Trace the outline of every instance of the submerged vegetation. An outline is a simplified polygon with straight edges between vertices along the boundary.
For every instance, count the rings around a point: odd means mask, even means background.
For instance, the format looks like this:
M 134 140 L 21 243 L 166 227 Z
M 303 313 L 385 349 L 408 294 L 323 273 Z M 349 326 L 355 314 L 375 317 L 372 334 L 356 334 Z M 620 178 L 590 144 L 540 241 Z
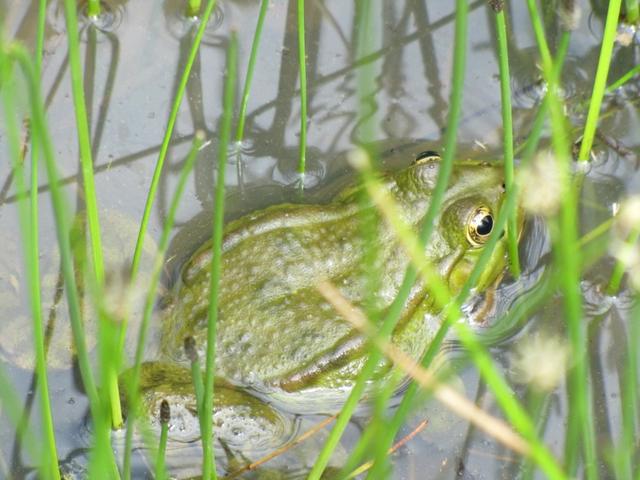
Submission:
M 313 478 L 394 477 L 393 452 L 418 432 L 401 433 L 410 416 L 436 400 L 469 424 L 457 471 L 463 467 L 474 434 L 498 443 L 487 455 L 508 457 L 498 468 L 517 478 L 533 478 L 538 471 L 548 478 L 638 478 L 640 471 L 637 443 L 639 425 L 638 368 L 640 337 L 640 276 L 638 187 L 640 90 L 640 43 L 638 1 L 580 2 L 548 0 L 526 2 L 527 26 L 535 42 L 536 69 L 529 68 L 527 82 L 538 89 L 538 98 L 517 115 L 514 106 L 519 82 L 515 67 L 514 2 L 457 0 L 442 22 L 453 33 L 446 43 L 449 87 L 442 86 L 425 70 L 430 95 L 440 99 L 443 112 L 421 111 L 421 115 L 441 115 L 442 138 L 428 138 L 441 157 L 429 207 L 418 232 L 409 228 L 378 174 L 386 165 L 381 141 L 387 135 L 378 97 L 386 79 L 379 65 L 395 55 L 380 17 L 396 8 L 386 1 L 355 1 L 350 66 L 339 74 L 349 86 L 334 94 L 355 97 L 356 110 L 343 113 L 340 99 L 325 113 L 314 109 L 319 66 L 309 58 L 318 52 L 318 25 L 332 25 L 331 5 L 289 0 L 283 55 L 299 87 L 286 86 L 299 109 L 283 127 L 297 129 L 295 150 L 282 175 L 295 192 L 288 198 L 304 203 L 313 192 L 317 152 L 308 142 L 322 115 L 350 118 L 349 161 L 362 187 L 358 201 L 375 206 L 361 218 L 368 291 L 376 292 L 376 221 L 386 222 L 411 260 L 396 297 L 387 309 L 377 312 L 374 297 L 357 309 L 328 281 L 316 286 L 328 302 L 368 338 L 367 360 L 340 411 L 263 459 L 247 458 L 223 444 L 226 458 L 218 463 L 214 446 L 215 337 L 225 214 L 230 203 L 228 166 L 236 163 L 238 192 L 244 197 L 243 174 L 246 151 L 260 155 L 259 132 L 249 101 L 265 81 L 255 69 L 265 60 L 264 45 L 275 27 L 267 22 L 285 7 L 262 0 L 245 26 L 232 25 L 228 34 L 214 33 L 220 7 L 215 0 L 178 2 L 170 21 L 180 26 L 181 55 L 163 135 L 158 141 L 152 178 L 143 178 L 146 203 L 135 207 L 137 240 L 125 257 L 125 288 L 144 299 L 142 311 L 113 305 L 105 240 L 110 234 L 100 200 L 114 187 L 102 190 L 96 159 L 102 127 L 93 121 L 108 122 L 109 95 L 96 101 L 93 82 L 104 59 L 97 58 L 98 35 L 113 47 L 118 7 L 124 10 L 130 22 L 143 22 L 127 4 L 59 2 L 64 12 L 67 56 L 54 83 L 70 82 L 73 101 L 65 106 L 76 124 L 64 132 L 78 158 L 77 191 L 67 186 L 62 153 L 53 136 L 62 134 L 47 116 L 52 100 L 41 83 L 48 13 L 47 0 L 38 0 L 32 49 L 0 28 L 0 154 L 4 183 L 0 196 L 0 215 L 17 218 L 21 235 L 14 234 L 24 261 L 14 286 L 31 319 L 32 371 L 18 373 L 5 354 L 0 369 L 0 403 L 6 436 L 15 440 L 10 464 L 5 451 L 0 452 L 0 476 L 22 478 L 35 469 L 40 479 L 73 474 L 74 462 L 61 456 L 59 425 L 69 423 L 53 405 L 50 335 L 43 292 L 47 284 L 41 268 L 43 231 L 55 232 L 58 304 L 66 306 L 72 335 L 78 387 L 88 407 L 90 425 L 81 476 L 127 478 L 143 474 L 135 459 L 135 433 L 141 432 L 149 473 L 164 479 L 171 470 L 170 404 L 163 402 L 156 430 L 142 412 L 141 371 L 165 277 L 170 277 L 174 256 L 181 262 L 190 253 L 171 250 L 189 180 L 205 189 L 207 221 L 212 253 L 206 356 L 199 359 L 190 337 L 186 341 L 201 436 L 202 477 L 235 476 L 269 467 L 269 459 L 293 451 L 323 428 L 329 432 L 301 477 Z M 456 160 L 470 154 L 462 147 L 482 139 L 465 138 L 463 101 L 479 94 L 470 90 L 469 54 L 470 12 L 481 8 L 492 22 L 485 43 L 493 50 L 501 116 L 500 137 L 487 147 L 503 159 L 505 199 L 492 224 L 491 233 L 461 289 L 454 289 L 423 254 L 442 210 Z M 424 281 L 441 314 L 442 324 L 417 364 L 388 341 L 417 282 Z M 502 293 L 511 295 L 509 304 L 496 309 L 487 328 L 475 328 L 467 322 L 480 281 L 503 234 L 507 240 L 508 273 Z M 568 55 L 575 29 L 592 8 L 590 22 L 600 24 L 597 65 L 587 66 L 588 92 L 571 92 Z M 637 177 L 635 186 L 624 186 L 614 199 L 586 195 L 591 173 L 613 156 Z M 517 232 L 520 208 L 548 235 L 548 248 L 531 263 Z M 344 443 L 344 436 L 365 394 L 371 407 L 357 439 Z M 449 382 L 468 371 L 476 372 L 481 386 L 475 399 L 453 388 Z M 601 342 L 617 342 L 615 372 L 606 378 L 597 349 Z M 627 146 L 606 127 L 612 121 L 626 131 L 625 122 L 635 122 L 635 143 Z M 385 356 L 400 373 L 370 388 L 378 364 Z M 452 337 L 463 347 L 445 368 L 437 360 Z M 24 401 L 21 375 L 32 378 L 38 414 Z M 159 238 L 152 261 L 144 263 L 148 235 Z M 218 104 L 216 118 L 204 118 L 202 99 Z M 206 87 L 204 71 L 219 75 L 220 91 Z M 617 394 L 608 399 L 598 389 L 608 382 L 618 382 Z M 550 425 L 553 404 L 563 412 L 565 426 Z M 205 160 L 216 165 L 209 177 L 197 168 Z M 123 139 L 143 126 L 128 124 L 124 118 Z M 242 55 L 241 36 L 251 46 L 245 62 Z M 123 448 L 112 448 L 115 435 L 124 435 Z M 153 223 L 154 208 L 158 208 L 161 227 Z M 115 193 L 128 203 L 129 195 L 115 187 Z M 633 31 L 631 44 L 619 39 Z M 422 151 L 425 137 L 412 145 Z M 90 321 L 98 322 L 95 331 L 87 331 Z M 555 303 L 551 320 L 544 313 Z M 283 107 L 289 117 L 293 101 Z M 594 221 L 583 212 L 598 212 Z

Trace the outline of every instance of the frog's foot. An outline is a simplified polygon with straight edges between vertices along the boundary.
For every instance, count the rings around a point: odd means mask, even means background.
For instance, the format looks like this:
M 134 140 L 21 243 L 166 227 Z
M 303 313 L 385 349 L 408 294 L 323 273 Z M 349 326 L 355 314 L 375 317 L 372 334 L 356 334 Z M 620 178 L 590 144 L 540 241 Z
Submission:
M 257 458 L 289 442 L 297 433 L 297 420 L 276 410 L 265 402 L 250 393 L 230 385 L 222 379 L 216 379 L 212 417 L 216 451 L 216 456 L 229 460 L 229 450 L 241 458 Z M 169 403 L 171 414 L 169 422 L 169 428 L 167 452 L 167 463 L 172 471 L 182 471 L 187 457 L 191 468 L 201 460 L 200 425 L 196 396 L 189 369 L 180 365 L 161 362 L 147 362 L 142 365 L 141 378 L 141 399 L 143 411 L 151 427 L 159 433 L 161 426 L 159 418 L 160 406 L 164 399 Z

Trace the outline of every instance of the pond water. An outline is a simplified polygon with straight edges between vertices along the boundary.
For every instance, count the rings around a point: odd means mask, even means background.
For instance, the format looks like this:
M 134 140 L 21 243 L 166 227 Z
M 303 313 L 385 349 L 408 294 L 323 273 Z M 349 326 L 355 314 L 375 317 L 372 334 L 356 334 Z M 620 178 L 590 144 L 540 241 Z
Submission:
M 345 159 L 362 136 L 358 123 L 357 70 L 364 64 L 375 72 L 375 139 L 386 166 L 407 165 L 419 151 L 440 149 L 448 114 L 453 52 L 454 2 L 373 1 L 381 16 L 365 62 L 358 62 L 355 44 L 358 23 L 352 2 L 306 1 L 308 104 L 307 170 L 303 201 L 325 200 L 353 174 Z M 108 13 L 93 23 L 83 18 L 82 41 L 85 88 L 93 142 L 96 182 L 108 268 L 115 272 L 128 265 L 169 112 L 197 23 L 182 16 L 183 1 L 152 2 L 133 0 L 107 3 Z M 187 257 L 209 236 L 216 170 L 217 135 L 221 115 L 223 74 L 230 31 L 237 31 L 239 42 L 239 90 L 244 78 L 259 8 L 257 0 L 220 1 L 203 41 L 182 103 L 149 229 L 143 270 L 147 272 L 171 197 L 195 130 L 204 130 L 207 139 L 179 209 L 169 251 L 165 286 L 170 283 Z M 226 216 L 228 220 L 269 204 L 300 200 L 298 163 L 300 109 L 295 1 L 276 1 L 269 4 L 248 107 L 245 137 L 238 155 L 231 155 L 227 178 Z M 77 368 L 71 368 L 70 337 L 50 207 L 49 189 L 43 176 L 40 188 L 43 303 L 50 342 L 48 358 L 58 452 L 66 470 L 81 476 L 91 432 Z M 406 435 L 425 417 L 430 424 L 394 455 L 394 478 L 514 478 L 520 465 L 514 455 L 442 407 L 431 403 L 414 414 L 401 434 Z M 611 216 L 625 196 L 640 193 L 640 80 L 636 79 L 605 98 L 605 116 L 584 184 L 580 210 L 581 232 L 587 232 Z M 628 292 L 612 298 L 601 293 L 614 260 L 605 253 L 588 268 L 582 284 L 590 330 L 590 359 L 599 450 L 604 451 L 619 435 L 621 421 L 619 400 L 624 350 L 616 347 L 624 339 L 631 302 Z M 1 161 L 0 176 L 0 356 L 20 396 L 25 399 L 31 420 L 38 421 L 37 404 L 33 398 L 33 357 L 16 204 L 16 193 L 8 161 Z M 459 136 L 459 157 L 501 159 L 502 126 L 494 15 L 484 1 L 470 2 L 467 62 Z M 59 167 L 72 212 L 83 208 L 64 19 L 60 2 L 49 2 L 42 84 Z M 544 90 L 535 41 L 524 2 L 507 2 L 516 143 L 527 137 Z M 563 92 L 571 120 L 579 127 L 583 125 L 598 57 L 604 21 L 598 9 L 581 0 L 577 25 L 572 35 L 563 76 Z M 527 391 L 513 372 L 529 339 L 562 331 L 562 299 L 556 295 L 495 341 L 491 353 L 524 398 Z M 501 288 L 500 309 L 505 311 L 516 305 L 522 284 L 535 284 L 549 259 L 549 244 L 543 221 L 530 221 L 520 248 L 526 272 L 521 284 L 507 283 Z M 7 35 L 34 45 L 36 1 L 0 0 Z M 1 418 L 0 474 L 36 478 L 8 420 Z M 560 385 L 551 397 L 545 438 L 553 451 L 561 455 L 567 411 L 566 391 Z M 289 477 L 302 476 L 326 435 L 323 431 L 285 457 L 266 464 L 265 470 L 289 467 Z M 495 400 L 471 366 L 459 371 L 459 386 L 482 407 L 499 415 Z M 616 45 L 609 83 L 640 62 L 640 33 L 626 46 Z M 339 467 L 366 421 L 354 420 L 331 464 Z M 170 458 L 178 475 L 195 474 L 192 458 L 179 449 Z M 549 6 L 547 35 L 553 46 L 559 37 L 560 22 Z M 322 415 L 296 418 L 300 432 L 322 419 Z M 136 475 L 145 477 L 146 460 L 138 454 Z M 0 127 L 0 155 L 6 158 L 6 140 Z M 604 477 L 613 474 L 605 461 L 599 466 Z

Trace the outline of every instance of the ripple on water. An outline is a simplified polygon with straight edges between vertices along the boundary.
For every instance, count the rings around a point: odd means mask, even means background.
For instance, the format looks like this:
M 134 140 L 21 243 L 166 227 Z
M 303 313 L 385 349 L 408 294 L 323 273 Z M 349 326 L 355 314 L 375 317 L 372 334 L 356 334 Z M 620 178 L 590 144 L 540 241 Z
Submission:
M 182 0 L 166 0 L 163 7 L 167 29 L 174 38 L 180 40 L 191 31 L 197 29 L 200 23 L 201 17 L 186 16 L 186 2 Z M 206 44 L 207 40 L 212 40 L 212 34 L 220 29 L 225 19 L 225 14 L 223 8 L 222 3 L 217 1 L 206 28 L 203 40 Z
M 122 24 L 126 14 L 126 1 L 122 0 L 101 0 L 101 13 L 97 16 L 89 16 L 87 12 L 88 6 L 86 1 L 81 3 L 78 10 L 78 26 L 81 41 L 87 41 L 89 29 L 86 27 L 92 27 L 99 32 L 105 34 L 111 33 L 117 31 Z M 50 2 L 47 13 L 49 25 L 55 30 L 61 32 L 66 31 L 66 24 L 62 2 Z M 99 42 L 106 39 L 107 35 L 98 35 L 95 40 Z
M 298 186 L 302 185 L 305 189 L 312 188 L 318 185 L 324 179 L 326 172 L 326 166 L 324 162 L 320 161 L 317 155 L 312 154 L 308 151 L 306 156 L 305 169 L 303 174 L 299 173 L 297 168 L 291 168 L 291 159 L 284 161 L 278 161 L 274 169 L 272 179 L 277 182 L 287 185 L 294 186 Z

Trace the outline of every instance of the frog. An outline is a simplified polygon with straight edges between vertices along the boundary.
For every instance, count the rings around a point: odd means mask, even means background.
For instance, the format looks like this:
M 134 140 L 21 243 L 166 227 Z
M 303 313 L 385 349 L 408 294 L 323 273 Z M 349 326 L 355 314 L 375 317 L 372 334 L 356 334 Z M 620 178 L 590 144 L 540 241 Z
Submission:
M 411 260 L 390 225 L 376 214 L 376 207 L 364 193 L 364 186 L 356 182 L 344 188 L 326 203 L 282 203 L 253 212 L 227 223 L 223 230 L 215 360 L 215 408 L 269 407 L 257 415 L 279 426 L 272 410 L 285 410 L 292 414 L 327 413 L 346 398 L 367 358 L 367 339 L 335 311 L 316 287 L 321 281 L 331 281 L 354 306 L 383 314 L 397 296 Z M 423 253 L 455 296 L 467 280 L 495 226 L 495 217 L 505 199 L 504 173 L 500 164 L 468 159 L 456 161 L 429 239 Z M 143 365 L 142 396 L 149 410 L 157 410 L 160 398 L 172 396 L 181 407 L 189 403 L 195 416 L 195 404 L 189 369 L 194 355 L 184 351 L 184 338 L 195 340 L 196 357 L 205 359 L 212 247 L 208 240 L 186 261 L 171 291 L 160 321 L 160 344 L 158 357 Z M 419 154 L 406 168 L 379 174 L 379 180 L 397 204 L 402 220 L 418 232 L 429 208 L 442 161 L 438 153 L 430 151 Z M 419 359 L 442 324 L 441 307 L 434 300 L 427 285 L 419 278 L 413 285 L 389 340 L 415 360 Z M 502 235 L 475 287 L 476 295 L 494 288 L 507 267 L 506 238 Z M 377 218 L 373 232 L 376 253 L 373 267 L 366 260 L 362 218 L 367 212 Z M 372 382 L 391 374 L 392 366 L 382 359 Z M 375 290 L 369 291 L 368 268 L 376 272 Z M 248 397 L 246 402 L 236 394 L 239 390 Z M 519 212 L 517 225 L 521 231 L 523 222 Z M 229 402 L 225 391 L 235 392 Z

